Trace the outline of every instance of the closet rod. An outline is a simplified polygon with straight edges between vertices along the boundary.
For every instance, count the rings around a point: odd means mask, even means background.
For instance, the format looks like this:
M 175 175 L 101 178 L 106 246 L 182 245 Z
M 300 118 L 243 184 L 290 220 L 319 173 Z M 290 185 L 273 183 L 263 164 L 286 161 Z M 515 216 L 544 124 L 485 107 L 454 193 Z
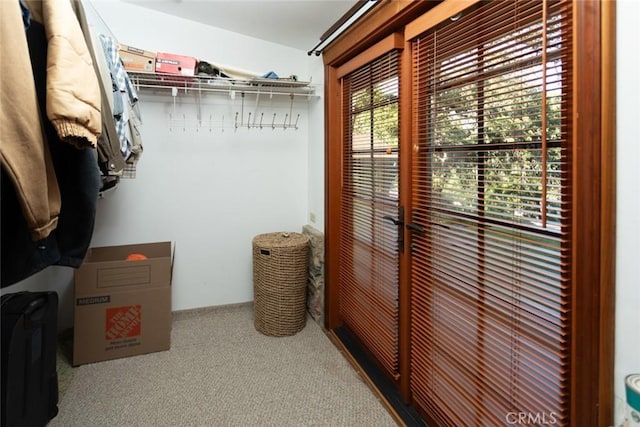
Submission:
M 310 56 L 313 54 L 319 56 L 327 46 L 331 44 L 335 39 L 345 32 L 377 4 L 381 0 L 360 0 L 320 37 L 320 42 L 309 51 L 306 53 Z

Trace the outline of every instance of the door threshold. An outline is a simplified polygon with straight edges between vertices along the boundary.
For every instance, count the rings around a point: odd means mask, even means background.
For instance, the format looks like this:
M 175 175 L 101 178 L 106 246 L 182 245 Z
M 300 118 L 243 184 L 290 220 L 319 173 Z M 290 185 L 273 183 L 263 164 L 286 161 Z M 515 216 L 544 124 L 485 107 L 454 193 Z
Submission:
M 362 349 L 360 345 L 349 331 L 345 327 L 340 327 L 328 332 L 334 339 L 334 343 L 344 352 L 348 359 L 360 373 L 369 385 L 382 401 L 385 405 L 398 424 L 402 426 L 413 427 L 427 427 L 426 423 L 412 406 L 406 404 L 403 399 L 400 393 L 394 385 L 381 370 Z

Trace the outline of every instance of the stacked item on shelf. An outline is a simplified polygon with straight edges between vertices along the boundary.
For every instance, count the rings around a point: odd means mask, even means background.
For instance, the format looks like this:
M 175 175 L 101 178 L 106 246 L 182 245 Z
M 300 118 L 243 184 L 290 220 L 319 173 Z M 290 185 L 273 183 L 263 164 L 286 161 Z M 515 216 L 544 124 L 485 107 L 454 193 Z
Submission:
M 194 57 L 175 54 L 162 52 L 156 52 L 155 71 L 158 73 L 163 73 L 191 77 L 195 76 L 196 69 L 199 61 Z
M 118 49 L 123 65 L 127 71 L 140 72 L 160 73 L 190 77 L 195 76 L 198 64 L 198 60 L 194 57 L 163 52 L 153 52 L 127 45 L 120 44 Z
M 120 44 L 119 47 L 119 54 L 126 71 L 143 72 L 155 72 L 156 66 L 156 53 L 126 45 Z
M 135 73 L 149 73 L 154 75 L 153 80 L 164 82 L 175 80 L 183 85 L 193 81 L 189 77 L 210 78 L 234 81 L 241 81 L 256 85 L 271 86 L 288 86 L 292 87 L 309 85 L 307 82 L 298 82 L 297 76 L 293 75 L 281 79 L 273 70 L 262 74 L 233 67 L 223 66 L 193 57 L 171 53 L 148 51 L 127 45 L 121 44 L 119 48 L 119 53 L 126 70 Z M 176 76 L 182 77 L 177 80 Z
M 147 82 L 154 84 L 163 84 L 169 82 L 173 82 L 177 83 L 181 86 L 190 86 L 195 75 L 198 63 L 197 59 L 193 57 L 162 52 L 157 52 L 149 51 L 128 45 L 120 44 L 118 50 L 120 57 L 125 69 L 131 73 L 141 73 L 148 75 Z

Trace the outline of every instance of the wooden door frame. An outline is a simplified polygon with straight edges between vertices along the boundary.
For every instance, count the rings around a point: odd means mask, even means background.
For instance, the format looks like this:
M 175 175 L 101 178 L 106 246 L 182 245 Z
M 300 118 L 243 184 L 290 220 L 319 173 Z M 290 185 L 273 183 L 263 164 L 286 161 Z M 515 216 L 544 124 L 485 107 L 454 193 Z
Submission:
M 615 2 L 606 0 L 574 0 L 574 82 L 572 199 L 573 217 L 572 265 L 571 364 L 570 371 L 571 425 L 608 427 L 613 424 L 615 270 Z M 338 311 L 338 253 L 341 206 L 342 158 L 342 125 L 340 80 L 337 76 L 337 68 L 391 33 L 404 31 L 406 25 L 420 19 L 430 21 L 450 12 L 461 0 L 446 0 L 441 3 L 417 1 L 392 0 L 378 4 L 370 13 L 324 51 L 325 76 L 325 325 L 329 330 L 340 326 Z M 406 151 L 411 147 L 410 123 L 411 111 L 406 88 L 410 71 L 404 61 L 411 49 L 405 48 L 401 73 L 401 119 L 400 130 Z M 400 301 L 408 314 L 408 291 L 401 285 L 409 279 L 405 276 L 401 280 Z M 401 353 L 408 356 L 409 336 L 400 336 Z M 410 319 L 401 317 L 401 324 L 407 326 Z M 406 399 L 408 392 L 401 384 Z M 406 200 L 400 201 L 407 208 Z

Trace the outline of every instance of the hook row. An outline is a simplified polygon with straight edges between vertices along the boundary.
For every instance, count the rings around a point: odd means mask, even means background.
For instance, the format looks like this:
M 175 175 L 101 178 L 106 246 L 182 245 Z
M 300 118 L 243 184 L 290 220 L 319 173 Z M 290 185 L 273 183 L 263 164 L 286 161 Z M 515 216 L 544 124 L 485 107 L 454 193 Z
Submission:
M 235 115 L 234 125 L 235 129 L 242 127 L 246 127 L 247 129 L 256 128 L 262 129 L 266 127 L 270 127 L 273 129 L 280 128 L 285 130 L 288 128 L 293 128 L 298 131 L 298 123 L 300 114 L 298 114 L 294 123 L 292 123 L 292 117 L 289 113 L 285 114 L 284 121 L 281 123 L 276 123 L 277 117 L 277 113 L 274 113 L 270 124 L 263 125 L 264 113 L 260 113 L 260 118 L 257 124 L 255 115 L 254 118 L 253 123 L 251 119 L 252 114 L 250 111 L 248 114 L 248 118 L 246 124 L 242 123 L 242 118 L 239 122 L 238 111 Z
M 224 115 L 219 119 L 214 119 L 212 114 L 208 119 L 197 118 L 195 119 L 188 119 L 184 113 L 181 118 L 175 118 L 170 112 L 168 122 L 170 132 L 174 129 L 180 129 L 185 132 L 188 129 L 194 129 L 197 131 L 200 129 L 207 129 L 211 132 L 215 129 L 219 129 L 223 132 L 227 129 L 233 129 L 235 133 L 239 129 L 257 129 L 261 130 L 268 129 L 280 129 L 284 130 L 291 129 L 298 130 L 298 125 L 301 114 L 297 114 L 294 122 L 291 114 L 286 113 L 283 120 L 278 120 L 277 113 L 274 113 L 270 121 L 265 119 L 265 114 L 261 112 L 257 121 L 257 115 L 253 115 L 253 121 L 251 112 L 249 112 L 246 122 L 242 120 L 241 114 L 236 111 L 233 121 L 227 121 Z
M 244 121 L 245 111 L 245 92 L 241 92 L 241 108 L 240 112 L 236 111 L 232 125 L 235 132 L 240 128 L 252 129 L 256 128 L 262 130 L 269 127 L 273 130 L 277 129 L 281 129 L 285 130 L 291 128 L 298 131 L 298 122 L 301 114 L 297 114 L 295 121 L 293 123 L 293 109 L 294 95 L 290 93 L 289 113 L 285 114 L 284 120 L 277 120 L 277 113 L 274 113 L 270 124 L 265 121 L 264 113 L 260 113 L 259 121 L 257 112 L 259 100 L 259 92 L 256 96 L 255 105 L 255 113 L 249 112 L 246 122 Z M 210 132 L 215 128 L 219 128 L 224 132 L 226 124 L 224 115 L 220 121 L 214 121 L 211 114 L 208 121 L 202 119 L 200 93 L 197 99 L 197 115 L 195 121 L 191 120 L 187 120 L 186 115 L 183 114 L 182 120 L 172 118 L 176 113 L 176 94 L 174 90 L 173 97 L 173 114 L 169 113 L 169 130 L 171 131 L 174 127 L 181 128 L 185 131 L 189 128 L 195 128 L 197 132 L 201 128 L 208 126 Z M 235 91 L 231 91 L 231 98 L 235 100 Z M 196 125 L 191 125 L 194 121 Z

